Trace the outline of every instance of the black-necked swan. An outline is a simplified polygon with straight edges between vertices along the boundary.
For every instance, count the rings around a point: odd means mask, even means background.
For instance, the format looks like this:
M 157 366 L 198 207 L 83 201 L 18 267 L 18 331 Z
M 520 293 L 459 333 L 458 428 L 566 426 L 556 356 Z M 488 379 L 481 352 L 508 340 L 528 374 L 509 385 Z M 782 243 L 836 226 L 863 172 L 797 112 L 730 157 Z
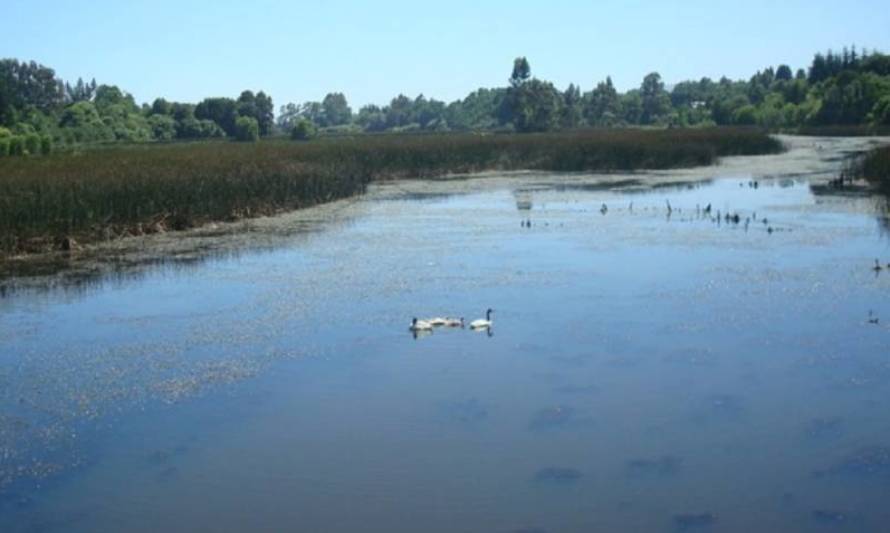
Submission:
M 476 319 L 470 323 L 470 329 L 486 329 L 492 326 L 491 314 L 493 310 L 489 308 L 486 312 L 486 319 Z

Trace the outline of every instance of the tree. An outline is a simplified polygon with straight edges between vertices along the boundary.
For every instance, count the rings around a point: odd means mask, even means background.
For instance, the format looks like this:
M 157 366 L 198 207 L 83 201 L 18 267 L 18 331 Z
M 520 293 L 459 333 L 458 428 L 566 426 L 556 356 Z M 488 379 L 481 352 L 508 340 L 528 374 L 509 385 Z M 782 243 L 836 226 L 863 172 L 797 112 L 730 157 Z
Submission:
M 589 124 L 593 126 L 609 126 L 613 125 L 620 120 L 620 103 L 618 94 L 612 82 L 611 78 L 607 76 L 606 80 L 598 83 L 587 99 L 584 110 L 584 114 Z
M 571 83 L 563 94 L 563 99 L 561 117 L 561 127 L 572 129 L 580 126 L 582 118 L 582 100 L 580 90 L 577 86 Z
M 307 119 L 303 118 L 298 120 L 291 130 L 290 135 L 291 139 L 302 141 L 308 140 L 316 136 L 316 129 L 312 122 Z
M 778 67 L 775 73 L 775 79 L 777 80 L 790 81 L 793 76 L 791 68 L 787 65 L 782 64 Z
M 237 105 L 236 101 L 230 98 L 225 98 L 218 97 L 214 98 L 206 98 L 195 107 L 194 114 L 197 119 L 210 120 L 214 121 L 228 136 L 235 136 L 236 132 L 235 122 L 237 117 Z
M 155 114 L 148 117 L 148 122 L 151 129 L 153 138 L 159 141 L 170 141 L 174 139 L 177 133 L 176 128 L 176 121 L 171 117 L 165 114 Z
M 237 100 L 237 112 L 239 116 L 251 117 L 256 119 L 257 115 L 256 98 L 253 92 L 249 90 L 246 90 L 242 92 Z
M 509 81 L 510 81 L 511 86 L 516 87 L 530 80 L 531 72 L 529 63 L 525 57 L 517 57 L 514 61 L 512 73 Z
M 257 113 L 256 118 L 258 122 L 260 134 L 264 136 L 271 134 L 274 124 L 274 107 L 272 98 L 262 91 L 259 91 L 256 95 L 255 103 Z
M 883 126 L 890 126 L 890 93 L 882 97 L 878 102 L 876 102 L 870 114 L 870 120 L 874 125 Z
M 386 116 L 380 107 L 372 104 L 360 108 L 356 118 L 356 123 L 366 131 L 373 132 L 378 132 L 386 129 Z
M 621 96 L 620 105 L 624 121 L 629 124 L 639 124 L 642 113 L 642 100 L 639 89 L 635 89 L 626 92 L 625 94 Z
M 322 103 L 325 125 L 330 126 L 337 126 L 349 123 L 352 119 L 352 111 L 348 104 L 345 96 L 341 93 L 328 93 L 324 98 Z
M 114 140 L 114 132 L 103 122 L 94 104 L 88 101 L 80 101 L 69 106 L 60 114 L 59 127 L 66 129 L 68 140 L 76 142 L 89 142 Z
M 74 103 L 82 101 L 91 101 L 97 88 L 96 82 L 94 78 L 90 83 L 85 83 L 82 78 L 78 78 L 77 83 L 73 86 L 65 82 L 65 99 L 67 103 Z
M 397 128 L 406 126 L 415 121 L 413 105 L 413 101 L 403 94 L 399 94 L 396 98 L 392 99 L 389 106 L 383 110 L 386 117 L 386 128 Z
M 274 108 L 271 98 L 261 91 L 255 94 L 249 90 L 244 90 L 238 98 L 236 105 L 238 116 L 254 118 L 258 124 L 260 135 L 270 135 L 274 121 Z
M 102 84 L 96 90 L 93 102 L 99 110 L 116 105 L 126 106 L 130 110 L 134 110 L 138 109 L 133 98 L 130 94 L 124 92 L 116 86 Z
M 660 76 L 656 71 L 645 76 L 640 89 L 640 93 L 642 109 L 640 120 L 642 124 L 653 124 L 659 121 L 663 117 L 669 114 L 671 110 L 671 106 L 670 99 L 664 88 L 664 84 Z
M 176 122 L 176 136 L 180 139 L 203 139 L 224 137 L 225 133 L 216 123 L 211 120 L 198 120 L 194 116 L 190 116 Z
M 559 125 L 559 120 L 561 116 L 563 99 L 561 93 L 550 83 L 533 78 L 511 89 L 511 114 L 512 122 L 518 132 L 541 132 L 556 129 Z
M 173 115 L 173 105 L 169 102 L 162 98 L 156 98 L 151 106 L 151 114 L 156 115 Z
M 445 116 L 445 103 L 434 99 L 427 99 L 421 94 L 415 100 L 413 104 L 413 115 L 416 122 L 421 129 L 440 130 L 447 127 Z
M 249 142 L 254 142 L 259 140 L 259 126 L 257 121 L 255 118 L 246 116 L 240 116 L 235 121 L 235 137 L 238 141 Z

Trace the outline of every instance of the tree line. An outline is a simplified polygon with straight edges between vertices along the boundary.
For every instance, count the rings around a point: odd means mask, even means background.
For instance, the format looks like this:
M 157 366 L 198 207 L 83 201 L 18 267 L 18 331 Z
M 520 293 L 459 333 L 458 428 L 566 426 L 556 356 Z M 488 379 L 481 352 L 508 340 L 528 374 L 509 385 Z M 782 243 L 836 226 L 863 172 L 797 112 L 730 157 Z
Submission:
M 276 120 L 272 98 L 262 91 L 244 90 L 237 98 L 211 97 L 196 103 L 170 102 L 162 98 L 139 105 L 132 96 L 116 86 L 78 80 L 73 85 L 59 79 L 52 69 L 34 62 L 0 59 L 0 155 L 48 152 L 53 144 L 74 145 L 79 143 L 169 141 L 179 139 L 230 138 L 249 141 L 280 132 L 302 140 L 319 132 L 334 133 L 489 130 L 496 131 L 538 132 L 587 127 L 753 125 L 774 129 L 792 129 L 807 126 L 848 125 L 890 126 L 890 55 L 853 48 L 816 54 L 807 69 L 781 65 L 756 72 L 748 80 L 712 79 L 685 81 L 668 88 L 657 71 L 644 76 L 639 87 L 620 93 L 608 76 L 585 91 L 575 83 L 560 91 L 553 83 L 533 77 L 527 58 L 516 58 L 505 87 L 479 89 L 458 100 L 448 103 L 421 95 L 413 98 L 400 94 L 384 105 L 366 105 L 353 112 L 344 93 L 331 92 L 321 100 L 280 106 Z

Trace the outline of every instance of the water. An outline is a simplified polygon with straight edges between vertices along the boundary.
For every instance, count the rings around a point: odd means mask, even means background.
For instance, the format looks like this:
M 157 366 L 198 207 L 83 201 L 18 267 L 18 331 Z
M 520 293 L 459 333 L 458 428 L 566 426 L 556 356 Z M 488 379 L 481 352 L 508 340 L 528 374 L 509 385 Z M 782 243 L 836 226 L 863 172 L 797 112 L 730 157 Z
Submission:
M 102 278 L 84 286 L 14 293 L 0 300 L 0 528 L 4 531 L 369 531 L 410 532 L 741 531 L 884 530 L 890 522 L 890 426 L 885 413 L 890 394 L 890 270 L 872 271 L 874 257 L 890 258 L 882 200 L 866 195 L 814 194 L 811 184 L 825 180 L 854 141 L 825 140 L 823 153 L 798 140 L 783 157 L 728 159 L 722 167 L 653 176 L 505 176 L 466 181 L 385 185 L 319 222 L 312 232 L 285 236 L 278 245 L 188 264 L 154 267 L 134 276 Z M 487 307 L 495 309 L 490 333 L 448 328 L 415 339 L 407 329 L 412 315 L 482 317 Z M 713 220 L 718 210 L 740 215 L 740 223 Z M 652 189 L 638 182 L 655 179 L 666 184 Z

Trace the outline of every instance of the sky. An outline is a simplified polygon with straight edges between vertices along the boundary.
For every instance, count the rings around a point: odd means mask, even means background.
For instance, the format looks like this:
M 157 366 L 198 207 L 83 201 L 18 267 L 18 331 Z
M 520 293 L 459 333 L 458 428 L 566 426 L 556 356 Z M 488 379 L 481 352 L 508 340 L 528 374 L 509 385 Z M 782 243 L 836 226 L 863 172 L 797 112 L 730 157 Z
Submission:
M 255 0 L 236 2 L 221 0 L 112 0 L 64 1 L 2 0 L 0 56 L 35 61 L 53 68 L 63 80 L 92 79 L 121 87 L 142 103 L 161 96 L 169 100 L 195 102 L 207 96 L 237 96 L 243 89 L 264 90 L 276 104 L 322 99 L 327 92 L 344 92 L 354 109 L 368 103 L 384 104 L 400 92 L 412 97 L 422 94 L 449 102 L 481 87 L 505 86 L 516 56 L 527 56 L 534 76 L 554 82 L 560 89 L 573 82 L 586 91 L 609 74 L 620 91 L 636 87 L 648 72 L 658 71 L 667 84 L 700 77 L 745 79 L 766 66 L 782 64 L 806 68 L 815 52 L 851 45 L 890 52 L 890 7 L 885 0 L 808 1 L 790 0 L 685 1 L 681 3 L 649 0 L 603 1 L 552 0 L 548 2 L 457 0 L 438 2 L 379 0 L 371 2 Z

